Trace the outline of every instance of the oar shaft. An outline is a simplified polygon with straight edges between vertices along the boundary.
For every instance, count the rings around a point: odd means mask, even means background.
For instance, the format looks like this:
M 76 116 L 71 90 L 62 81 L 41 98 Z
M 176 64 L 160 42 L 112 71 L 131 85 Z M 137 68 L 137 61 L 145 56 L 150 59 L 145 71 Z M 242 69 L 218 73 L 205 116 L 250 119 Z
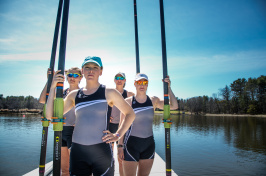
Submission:
M 39 169 L 39 176 L 43 176 L 45 172 L 46 155 L 47 144 L 48 128 L 49 127 L 43 127 L 42 132 L 41 150 L 40 158 Z
M 138 33 L 138 28 L 137 13 L 137 5 L 136 0 L 133 0 L 134 6 L 134 18 L 135 34 L 135 43 L 136 59 L 136 73 L 140 73 L 140 68 L 139 53 L 139 48 Z
M 54 35 L 52 47 L 50 62 L 50 67 L 51 74 L 48 75 L 47 89 L 46 94 L 46 103 L 47 101 L 50 90 L 51 83 L 53 78 L 54 65 L 55 61 L 56 52 L 58 37 L 59 29 L 61 18 L 62 8 L 63 0 L 60 0 L 59 3 L 58 8 L 56 21 Z M 42 124 L 43 128 L 42 133 L 41 150 L 40 155 L 39 172 L 39 176 L 43 176 L 45 172 L 46 157 L 47 143 L 48 130 L 49 122 L 46 118 L 46 104 L 44 105 L 43 114 L 43 120 Z
M 63 120 L 63 113 L 64 109 L 63 94 L 63 82 L 57 84 L 56 93 L 56 98 L 54 101 L 54 117 L 53 123 L 54 123 L 53 127 L 54 133 L 54 145 L 53 166 L 53 175 L 57 176 L 58 175 L 59 176 L 61 171 L 61 152 L 62 140 Z M 64 74 L 65 64 L 65 56 L 66 50 L 67 36 L 68 20 L 69 10 L 69 6 L 70 0 L 64 0 L 63 16 L 62 20 L 61 33 L 60 42 L 59 55 L 58 70 L 61 70 L 60 74 Z
M 56 54 L 58 40 L 59 30 L 61 18 L 62 10 L 63 0 L 60 0 L 59 3 L 57 16 L 56 21 L 55 31 L 54 34 L 53 43 L 50 62 L 50 67 L 49 67 L 51 71 L 51 74 L 48 75 L 47 92 L 46 101 L 47 101 L 50 90 L 51 85 L 53 77 L 54 66 L 55 62 Z
M 70 0 L 64 0 L 63 18 L 62 21 L 61 33 L 60 44 L 59 53 L 58 70 L 61 70 L 60 74 L 64 74 L 65 64 L 65 55 L 66 51 L 67 35 L 68 22 L 69 8 L 69 4 Z M 64 97 L 63 96 L 63 88 L 57 87 L 56 96 L 58 98 Z
M 164 117 L 165 123 L 164 121 L 165 133 L 165 143 L 166 163 L 166 175 L 169 176 L 171 175 L 171 154 L 170 135 L 170 131 L 171 123 L 165 121 L 170 121 L 170 109 L 169 102 L 168 87 L 168 83 L 164 82 Z M 163 79 L 164 79 L 168 76 L 167 67 L 167 60 L 166 47 L 165 28 L 164 15 L 164 11 L 163 0 L 159 0 L 160 8 L 160 15 L 161 29 L 161 33 L 162 51 L 162 55 L 163 75 Z

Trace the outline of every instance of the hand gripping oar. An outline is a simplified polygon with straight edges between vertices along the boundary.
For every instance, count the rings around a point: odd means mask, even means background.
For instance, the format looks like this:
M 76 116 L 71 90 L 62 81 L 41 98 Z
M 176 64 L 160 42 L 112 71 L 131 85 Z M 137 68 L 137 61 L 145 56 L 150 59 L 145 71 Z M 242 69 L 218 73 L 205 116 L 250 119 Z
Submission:
M 133 0 L 134 6 L 134 16 L 135 32 L 135 42 L 136 58 L 136 73 L 140 73 L 140 69 L 139 56 L 139 49 L 138 34 L 138 29 L 137 14 L 137 7 L 136 0 Z
M 57 15 L 55 28 L 53 42 L 51 55 L 50 62 L 50 67 L 49 67 L 51 72 L 48 76 L 47 88 L 46 95 L 46 101 L 47 101 L 50 90 L 50 88 L 53 77 L 54 66 L 56 53 L 58 37 L 60 23 L 61 19 L 61 15 L 62 9 L 63 0 L 60 0 L 59 2 Z M 49 124 L 49 120 L 46 119 L 46 102 L 43 109 L 42 125 L 43 127 L 42 133 L 41 150 L 40 157 L 39 170 L 39 174 L 40 176 L 44 176 L 45 170 L 46 156 L 47 142 L 48 128 Z
M 53 161 L 53 175 L 56 176 L 60 176 L 61 168 L 61 156 L 62 136 L 63 124 L 64 120 L 63 115 L 64 108 L 63 95 L 63 83 L 59 83 L 57 84 L 56 93 L 56 98 L 54 101 L 54 115 L 52 119 L 54 134 L 54 140 Z M 62 22 L 61 31 L 60 44 L 59 55 L 58 70 L 61 70 L 60 74 L 64 74 L 65 64 L 65 56 L 66 50 L 67 34 L 68 20 L 69 10 L 69 6 L 70 0 L 64 0 L 64 5 Z
M 170 111 L 169 101 L 168 90 L 168 83 L 164 82 L 164 121 L 163 119 L 165 130 L 165 143 L 166 163 L 166 175 L 169 176 L 171 175 L 171 154 L 170 135 L 170 126 L 171 128 Z M 159 0 L 160 4 L 160 15 L 161 27 L 161 31 L 162 51 L 162 56 L 163 74 L 163 78 L 164 80 L 167 76 L 168 75 L 167 70 L 167 64 L 166 47 L 165 32 L 164 13 L 163 0 Z

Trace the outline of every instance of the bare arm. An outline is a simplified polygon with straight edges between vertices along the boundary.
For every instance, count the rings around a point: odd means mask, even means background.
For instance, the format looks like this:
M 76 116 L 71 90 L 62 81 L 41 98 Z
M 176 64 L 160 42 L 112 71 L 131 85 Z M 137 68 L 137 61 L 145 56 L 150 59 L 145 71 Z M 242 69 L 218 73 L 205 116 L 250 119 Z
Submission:
M 125 115 L 125 119 L 124 119 L 116 133 L 116 134 L 112 134 L 108 131 L 104 131 L 105 133 L 107 132 L 110 134 L 108 134 L 103 137 L 103 141 L 108 143 L 117 141 L 121 136 L 123 136 L 131 125 L 135 118 L 135 114 L 133 110 L 130 105 L 126 102 L 119 92 L 114 89 L 106 89 L 106 99 L 109 105 L 114 105 L 120 110 L 121 114 L 123 114 Z M 117 135 L 116 136 L 117 132 L 120 136 L 119 138 Z
M 47 81 L 40 95 L 39 99 L 39 103 L 45 104 L 46 103 L 46 99 L 47 87 Z M 47 73 L 47 77 L 48 79 L 48 75 L 51 74 L 50 68 L 48 68 Z
M 124 160 L 124 156 L 123 147 L 119 147 L 118 145 L 118 159 L 120 160 Z M 122 124 L 125 118 L 125 115 L 122 113 L 120 113 L 120 120 L 119 127 L 120 125 L 121 124 Z M 118 144 L 121 146 L 123 146 L 124 140 L 125 135 L 124 135 L 119 139 Z M 131 105 L 132 103 L 132 97 L 128 97 L 130 98 L 124 99 L 128 102 L 127 103 Z
M 46 100 L 47 87 L 47 83 L 46 83 L 40 95 L 39 99 L 39 103 L 45 104 Z
M 129 92 L 127 92 L 127 97 L 130 97 L 136 95 L 132 92 L 127 91 Z
M 120 117 L 119 128 L 123 122 L 125 118 L 125 115 L 122 113 L 120 113 Z M 131 106 L 132 102 L 132 97 L 127 98 L 125 99 L 127 103 Z M 122 145 L 124 141 L 124 136 L 121 136 L 120 141 L 119 139 L 118 144 Z
M 170 84 L 171 84 L 169 77 L 165 78 L 164 81 L 168 83 L 168 88 L 169 102 L 170 108 L 171 110 L 178 109 L 178 105 L 177 100 L 173 92 L 172 92 Z M 164 107 L 164 100 L 161 100 L 157 97 L 152 97 L 151 99 L 153 103 L 154 107 L 154 109 L 156 108 L 163 109 Z

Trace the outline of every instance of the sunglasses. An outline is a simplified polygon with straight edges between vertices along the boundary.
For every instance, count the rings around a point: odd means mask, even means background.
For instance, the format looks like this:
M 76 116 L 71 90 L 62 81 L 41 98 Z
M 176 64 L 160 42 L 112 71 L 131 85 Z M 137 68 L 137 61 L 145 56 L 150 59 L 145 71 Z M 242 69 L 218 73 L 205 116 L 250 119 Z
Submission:
M 136 81 L 134 82 L 138 85 L 148 85 L 148 81 Z
M 126 78 L 122 77 L 115 76 L 115 80 L 124 80 Z
M 81 76 L 79 73 L 68 73 L 67 75 L 70 79 L 72 77 L 77 78 Z

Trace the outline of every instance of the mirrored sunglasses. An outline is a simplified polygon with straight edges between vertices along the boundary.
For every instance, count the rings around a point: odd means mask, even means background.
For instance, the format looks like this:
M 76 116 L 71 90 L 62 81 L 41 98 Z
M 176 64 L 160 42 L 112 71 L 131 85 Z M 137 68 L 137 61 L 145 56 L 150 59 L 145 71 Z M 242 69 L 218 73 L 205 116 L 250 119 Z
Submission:
M 67 75 L 70 79 L 72 77 L 77 78 L 81 76 L 79 73 L 68 73 Z
M 140 81 L 134 81 L 138 84 L 136 85 L 148 85 L 148 81 L 142 81 L 138 80 Z
M 116 76 L 115 79 L 116 80 L 124 80 L 125 78 L 124 77 L 120 77 Z

